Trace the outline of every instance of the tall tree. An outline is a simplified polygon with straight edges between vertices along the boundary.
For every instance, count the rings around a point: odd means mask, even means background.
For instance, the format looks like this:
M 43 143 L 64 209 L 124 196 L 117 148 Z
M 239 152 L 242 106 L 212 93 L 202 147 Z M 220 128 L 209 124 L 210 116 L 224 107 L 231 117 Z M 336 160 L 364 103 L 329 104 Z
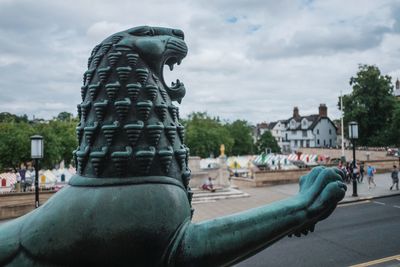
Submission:
M 211 155 L 217 156 L 219 153 L 220 145 L 223 144 L 225 145 L 225 150 L 228 155 L 231 153 L 232 147 L 234 142 L 227 129 L 221 125 L 218 120 L 209 116 L 205 113 L 196 112 L 198 113 L 192 113 L 184 123 L 186 128 L 186 138 L 185 142 L 190 149 L 190 154 L 202 157 L 208 157 Z
M 378 67 L 371 65 L 360 65 L 356 76 L 350 78 L 350 84 L 353 90 L 350 94 L 343 96 L 343 102 L 344 122 L 346 126 L 351 121 L 358 121 L 359 129 L 359 138 L 358 142 L 360 145 L 377 146 L 381 146 L 386 145 L 390 142 L 388 132 L 391 123 L 393 111 L 395 106 L 395 98 L 393 95 L 393 86 L 391 82 L 391 77 L 387 75 L 382 75 Z M 339 105 L 340 107 L 340 98 Z
M 261 135 L 259 140 L 257 140 L 256 145 L 257 154 L 258 153 L 264 153 L 267 148 L 271 149 L 271 152 L 274 153 L 280 153 L 281 151 L 279 146 L 276 140 L 272 135 L 270 131 L 266 131 Z
M 24 122 L 28 122 L 28 118 L 26 114 L 20 116 L 6 112 L 1 112 L 0 115 L 0 123 L 3 122 L 17 122 L 15 123 Z
M 74 119 L 72 118 L 74 118 L 72 113 L 67 112 L 63 111 L 64 112 L 60 112 L 57 116 L 56 119 L 62 121 L 70 121 Z
M 28 123 L 22 122 L 18 123 L 12 122 L 2 122 L 0 125 L 0 172 L 9 169 L 14 169 L 15 171 L 20 168 L 21 163 L 25 163 L 30 161 L 30 137 L 33 133 L 32 128 Z
M 77 147 L 77 141 L 75 132 L 75 128 L 77 124 L 77 118 L 69 117 L 68 113 L 64 112 L 66 116 L 66 120 L 55 119 L 44 123 L 34 122 L 28 122 L 27 115 L 19 116 L 4 112 L 0 114 L 0 170 L 12 169 L 17 170 L 22 163 L 26 163 L 31 160 L 30 149 L 30 137 L 35 134 L 39 134 L 43 136 L 44 142 L 44 156 L 40 163 L 43 168 L 52 168 L 63 160 L 68 164 L 72 162 L 72 151 Z
M 241 155 L 252 154 L 254 151 L 254 147 L 251 129 L 250 126 L 247 121 L 243 120 L 237 120 L 232 123 L 229 123 L 225 125 L 225 127 L 234 141 L 231 152 L 232 155 Z
M 77 124 L 77 119 L 71 119 L 68 121 L 60 121 L 54 120 L 49 123 L 49 127 L 50 127 L 52 132 L 57 136 L 57 143 L 59 147 L 59 151 L 61 158 L 65 162 L 67 166 L 72 162 L 73 154 L 72 155 L 73 150 L 77 147 L 78 143 L 77 141 L 75 128 Z
M 396 102 L 392 118 L 392 121 L 389 133 L 388 135 L 389 135 L 391 140 L 390 144 L 395 146 L 400 147 L 400 102 Z

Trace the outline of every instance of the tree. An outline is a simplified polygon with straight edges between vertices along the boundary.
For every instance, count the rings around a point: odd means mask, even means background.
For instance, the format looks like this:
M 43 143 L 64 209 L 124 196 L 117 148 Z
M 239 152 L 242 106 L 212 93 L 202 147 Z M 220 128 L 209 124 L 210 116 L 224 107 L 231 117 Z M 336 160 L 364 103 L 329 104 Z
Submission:
M 30 153 L 30 136 L 33 135 L 32 126 L 25 122 L 16 123 L 14 122 L 2 122 L 0 125 L 0 170 L 14 169 L 16 172 L 19 168 L 21 163 L 25 163 L 31 160 Z
M 26 114 L 20 116 L 6 112 L 1 112 L 0 115 L 0 123 L 3 122 L 17 122 L 15 123 L 24 122 L 28 122 L 28 118 Z
M 388 132 L 390 128 L 393 113 L 395 105 L 395 98 L 393 95 L 393 86 L 391 82 L 391 77 L 387 75 L 382 75 L 378 67 L 371 65 L 360 65 L 356 76 L 350 78 L 350 84 L 353 90 L 350 94 L 343 96 L 344 125 L 348 125 L 349 121 L 354 121 L 358 122 L 359 128 L 359 135 L 358 144 L 370 146 L 382 146 L 386 145 L 391 141 Z M 339 100 L 339 108 L 340 106 L 340 98 Z
M 72 152 L 77 146 L 77 141 L 75 132 L 75 128 L 77 124 L 77 118 L 70 117 L 68 120 L 60 120 L 56 119 L 45 123 L 29 122 L 26 116 L 19 116 L 4 112 L 0 116 L 0 170 L 12 169 L 17 170 L 21 164 L 31 161 L 30 148 L 30 137 L 35 134 L 42 135 L 44 140 L 44 156 L 41 162 L 41 167 L 46 168 L 52 168 L 63 160 L 68 164 L 72 162 Z
M 398 102 L 395 104 L 394 113 L 393 111 L 392 121 L 390 129 L 390 134 L 389 132 L 391 142 L 390 144 L 400 147 L 400 102 Z
M 72 121 L 71 122 L 59 121 L 54 120 L 47 123 L 39 123 L 34 125 L 34 130 L 35 134 L 43 135 L 44 145 L 44 156 L 40 163 L 43 168 L 53 168 L 63 160 L 68 164 L 72 161 L 72 152 L 77 146 L 77 141 L 75 135 L 75 129 L 76 123 Z
M 243 120 L 237 120 L 232 123 L 229 124 L 229 123 L 225 125 L 225 127 L 234 141 L 231 152 L 231 154 L 236 155 L 241 155 L 252 154 L 254 151 L 254 147 L 251 129 L 247 121 Z
M 267 131 L 263 133 L 260 138 L 256 143 L 256 147 L 257 153 L 263 153 L 268 148 L 270 148 L 272 153 L 280 153 L 281 151 L 279 146 L 276 140 L 272 135 L 270 131 Z
M 206 113 L 197 112 L 190 115 L 187 120 L 183 122 L 186 128 L 186 138 L 185 143 L 189 146 L 191 155 L 194 155 L 202 157 L 208 157 L 211 155 L 219 155 L 220 144 L 225 144 L 225 150 L 228 155 L 231 152 L 234 141 L 230 135 L 227 129 L 223 127 L 217 119 L 209 117 Z
M 57 121 L 55 120 L 50 122 L 48 126 L 51 128 L 52 132 L 56 135 L 58 140 L 57 143 L 59 147 L 59 152 L 62 160 L 67 164 L 71 163 L 73 156 L 72 152 L 76 148 L 78 144 L 76 135 L 76 131 L 75 131 L 77 123 L 77 119 L 72 119 L 69 121 Z
M 70 121 L 74 119 L 72 118 L 74 118 L 72 113 L 67 112 L 63 111 L 65 112 L 61 112 L 57 115 L 56 119 L 62 121 Z

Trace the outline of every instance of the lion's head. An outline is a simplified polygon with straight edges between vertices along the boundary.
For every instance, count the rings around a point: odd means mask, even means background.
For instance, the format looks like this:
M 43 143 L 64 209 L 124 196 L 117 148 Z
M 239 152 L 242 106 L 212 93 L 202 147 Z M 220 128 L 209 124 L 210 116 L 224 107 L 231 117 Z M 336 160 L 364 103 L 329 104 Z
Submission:
M 117 48 L 123 48 L 135 50 L 151 69 L 156 76 L 159 77 L 170 97 L 172 101 L 177 101 L 180 103 L 185 94 L 185 88 L 183 83 L 178 80 L 169 87 L 164 80 L 163 71 L 164 66 L 167 64 L 172 71 L 175 64 L 180 65 L 181 61 L 187 54 L 187 47 L 184 41 L 184 34 L 182 30 L 160 27 L 140 26 L 112 35 L 103 42 L 111 41 L 116 36 L 124 36 L 116 45 Z
M 108 178 L 123 178 L 123 182 L 141 182 L 153 179 L 169 181 L 178 179 L 187 188 L 190 174 L 188 163 L 189 150 L 184 144 L 184 127 L 179 121 L 179 109 L 171 101 L 176 101 L 180 102 L 185 93 L 185 87 L 179 80 L 170 87 L 166 85 L 163 76 L 163 69 L 166 64 L 172 69 L 175 63 L 179 65 L 188 52 L 182 30 L 155 27 L 141 26 L 114 34 L 107 38 L 93 49 L 88 62 L 88 69 L 84 75 L 84 83 L 81 89 L 82 101 L 78 106 L 80 121 L 76 130 L 79 141 L 79 146 L 75 153 L 79 176 L 71 180 L 71 184 L 92 183 L 91 178 L 99 178 L 95 183 L 103 183 L 103 178 L 112 183 L 116 183 L 120 180 Z M 140 179 L 134 177 L 154 177 Z

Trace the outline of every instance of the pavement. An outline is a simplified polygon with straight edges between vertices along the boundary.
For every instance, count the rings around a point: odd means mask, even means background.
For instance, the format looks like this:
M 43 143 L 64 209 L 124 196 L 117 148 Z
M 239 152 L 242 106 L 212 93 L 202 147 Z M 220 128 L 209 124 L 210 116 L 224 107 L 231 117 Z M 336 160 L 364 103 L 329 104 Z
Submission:
M 216 218 L 222 216 L 228 215 L 246 210 L 264 205 L 296 195 L 298 193 L 299 187 L 298 183 L 286 184 L 264 187 L 254 188 L 238 188 L 249 196 L 245 198 L 228 199 L 218 200 L 214 202 L 202 203 L 193 204 L 194 211 L 193 222 L 197 222 Z M 392 183 L 390 173 L 384 173 L 382 174 L 376 174 L 374 179 L 375 179 L 376 186 L 371 189 L 368 189 L 367 177 L 364 177 L 363 183 L 358 183 L 357 185 L 358 197 L 352 197 L 353 187 L 351 183 L 347 185 L 348 188 L 344 199 L 339 203 L 342 204 L 349 203 L 371 199 L 400 195 L 400 191 L 394 190 L 388 190 Z

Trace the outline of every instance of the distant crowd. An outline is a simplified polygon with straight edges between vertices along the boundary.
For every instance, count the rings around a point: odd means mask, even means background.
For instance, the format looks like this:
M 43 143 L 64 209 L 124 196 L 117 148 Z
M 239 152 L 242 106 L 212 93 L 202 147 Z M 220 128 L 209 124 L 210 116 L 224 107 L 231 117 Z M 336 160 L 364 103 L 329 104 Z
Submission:
M 340 162 L 338 167 L 343 173 L 345 178 L 345 182 L 349 184 L 351 181 L 355 181 L 359 183 L 363 183 L 364 176 L 366 171 L 367 180 L 368 184 L 368 188 L 371 189 L 377 185 L 374 180 L 374 176 L 376 172 L 376 168 L 370 164 L 367 165 L 367 169 L 365 171 L 364 163 L 361 162 L 359 165 L 352 163 L 348 163 L 344 164 Z M 391 174 L 392 181 L 392 185 L 390 186 L 390 190 L 394 189 L 399 190 L 399 177 L 398 173 L 399 171 L 396 165 L 393 165 L 393 168 Z

